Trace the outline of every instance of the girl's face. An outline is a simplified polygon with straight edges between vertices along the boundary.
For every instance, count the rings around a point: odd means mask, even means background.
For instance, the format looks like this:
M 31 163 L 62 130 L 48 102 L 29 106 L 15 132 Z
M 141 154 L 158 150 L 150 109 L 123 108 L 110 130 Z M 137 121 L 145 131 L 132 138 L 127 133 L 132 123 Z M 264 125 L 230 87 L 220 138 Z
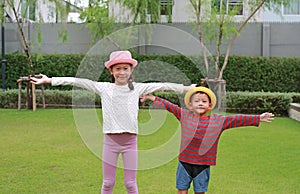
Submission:
M 110 69 L 110 73 L 114 76 L 115 80 L 115 84 L 118 85 L 126 85 L 128 82 L 128 80 L 131 75 L 133 71 L 132 65 L 130 64 L 115 64 L 117 65 L 113 65 Z
M 193 95 L 190 102 L 189 103 L 190 109 L 196 114 L 202 116 L 204 115 L 211 110 L 212 106 L 212 105 L 209 101 L 209 96 L 208 98 L 207 94 L 199 93 L 197 93 Z

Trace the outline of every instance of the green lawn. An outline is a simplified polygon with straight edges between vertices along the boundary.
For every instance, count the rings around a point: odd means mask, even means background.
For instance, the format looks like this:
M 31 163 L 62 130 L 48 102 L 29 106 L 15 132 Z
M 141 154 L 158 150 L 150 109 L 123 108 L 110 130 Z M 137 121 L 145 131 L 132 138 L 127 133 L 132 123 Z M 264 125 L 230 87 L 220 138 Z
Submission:
M 1 143 L 0 152 L 1 156 L 0 165 L 0 193 L 100 193 L 102 179 L 101 166 L 101 160 L 92 153 L 82 141 L 75 124 L 72 109 L 39 109 L 35 112 L 28 110 L 0 109 L 0 137 Z M 300 122 L 295 121 L 288 118 L 277 118 L 271 123 L 262 123 L 260 128 L 253 127 L 234 129 L 226 131 L 221 138 L 218 153 L 217 166 L 211 167 L 211 179 L 208 194 L 246 194 L 250 193 L 271 194 L 293 194 L 300 193 L 300 171 L 299 167 L 300 161 Z M 138 177 L 139 193 L 144 194 L 169 194 L 176 193 L 175 184 L 175 175 L 177 164 L 176 157 L 169 162 L 153 169 L 138 171 Z M 178 123 L 173 115 L 167 113 L 167 119 L 160 129 L 152 134 L 139 136 L 139 149 L 148 149 L 158 146 L 169 139 L 172 135 L 174 129 L 178 127 Z M 114 193 L 119 194 L 126 193 L 123 181 L 123 174 L 122 169 L 118 169 L 117 180 Z M 141 109 L 139 119 L 144 124 L 149 118 L 149 112 Z M 96 110 L 100 116 L 101 110 Z

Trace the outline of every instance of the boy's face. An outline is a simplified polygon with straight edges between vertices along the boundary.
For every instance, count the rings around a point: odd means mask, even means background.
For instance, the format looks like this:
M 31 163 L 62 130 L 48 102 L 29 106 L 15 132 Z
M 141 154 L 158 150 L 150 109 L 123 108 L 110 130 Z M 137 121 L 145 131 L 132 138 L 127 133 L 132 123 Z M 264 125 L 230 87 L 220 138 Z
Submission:
M 198 115 L 202 116 L 204 115 L 211 110 L 212 106 L 212 105 L 209 100 L 209 96 L 208 98 L 207 94 L 201 93 L 197 93 L 193 95 L 189 104 L 191 111 Z
M 131 65 L 129 64 L 115 64 L 117 65 L 113 65 L 110 69 L 110 73 L 114 76 L 115 80 L 115 84 L 118 85 L 126 85 L 128 82 L 128 80 L 133 71 L 133 69 Z

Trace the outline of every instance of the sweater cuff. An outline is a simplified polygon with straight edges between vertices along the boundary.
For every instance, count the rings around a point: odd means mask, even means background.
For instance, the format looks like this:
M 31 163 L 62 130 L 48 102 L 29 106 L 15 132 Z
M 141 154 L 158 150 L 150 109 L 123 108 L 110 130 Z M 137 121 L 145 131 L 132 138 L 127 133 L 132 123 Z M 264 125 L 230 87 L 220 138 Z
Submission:
M 154 108 L 158 108 L 159 106 L 159 102 L 161 98 L 156 96 L 155 95 L 155 100 L 153 102 L 153 106 Z

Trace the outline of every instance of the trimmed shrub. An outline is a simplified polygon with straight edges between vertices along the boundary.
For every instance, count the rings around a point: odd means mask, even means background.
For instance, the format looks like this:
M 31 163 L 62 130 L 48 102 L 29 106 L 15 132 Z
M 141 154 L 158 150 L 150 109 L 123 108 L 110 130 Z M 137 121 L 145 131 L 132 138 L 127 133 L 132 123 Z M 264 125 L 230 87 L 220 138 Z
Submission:
M 236 112 L 248 114 L 257 114 L 265 112 L 271 112 L 275 114 L 277 115 L 275 116 L 287 116 L 287 112 L 290 106 L 291 101 L 292 103 L 292 98 L 290 94 L 283 93 L 257 92 L 228 92 L 226 96 L 226 101 L 227 111 L 230 112 Z
M 291 92 L 300 93 L 300 58 L 261 57 L 235 56 L 230 56 L 228 64 L 223 77 L 226 82 L 226 91 L 275 92 L 283 92 L 281 93 Z M 201 57 L 177 55 L 139 55 L 135 54 L 132 56 L 140 62 L 135 72 L 135 80 L 144 82 L 157 81 L 163 81 L 182 83 L 186 85 L 192 83 L 199 84 L 204 77 L 201 71 L 204 65 Z M 39 55 L 33 54 L 32 57 L 34 64 L 36 74 L 41 73 L 48 75 L 49 77 L 70 76 L 77 76 L 100 81 L 111 81 L 111 76 L 109 72 L 103 65 L 104 61 L 108 60 L 108 56 L 86 56 L 82 54 L 57 54 Z M 25 55 L 21 53 L 10 53 L 6 55 L 7 62 L 6 73 L 6 85 L 8 89 L 16 89 L 17 85 L 16 80 L 23 76 L 27 76 L 30 74 Z M 59 86 L 54 89 L 58 89 L 69 90 L 73 87 L 65 86 Z M 156 71 L 148 70 L 147 67 L 150 63 Z M 50 85 L 45 85 L 46 89 L 53 89 Z M 166 65 L 170 65 L 172 69 L 168 66 L 161 71 Z M 222 63 L 223 57 L 220 58 Z M 84 64 L 80 63 L 84 60 Z
M 293 101 L 293 99 L 299 99 L 300 93 L 292 93 L 248 92 L 227 92 L 226 97 L 227 112 L 241 113 L 248 114 L 259 114 L 265 112 L 271 112 L 279 116 L 288 116 L 288 111 L 290 107 L 290 102 L 300 102 L 300 101 Z M 101 107 L 101 100 L 99 96 L 93 93 L 89 92 L 85 90 L 72 90 L 67 91 L 57 90 L 45 90 L 45 95 L 46 107 L 93 107 Z M 18 98 L 18 90 L 8 90 L 10 91 L 0 92 L 0 108 L 17 108 Z M 183 103 L 184 94 L 180 94 L 173 92 L 155 92 L 154 95 L 164 98 L 168 100 L 173 103 L 177 104 L 182 107 L 184 107 L 184 101 Z M 42 102 L 41 90 L 37 89 L 36 92 L 37 99 L 37 103 L 41 106 Z M 25 107 L 26 92 L 24 89 L 22 92 L 22 107 Z M 152 106 L 152 102 L 148 101 L 144 103 L 140 103 L 140 108 Z

